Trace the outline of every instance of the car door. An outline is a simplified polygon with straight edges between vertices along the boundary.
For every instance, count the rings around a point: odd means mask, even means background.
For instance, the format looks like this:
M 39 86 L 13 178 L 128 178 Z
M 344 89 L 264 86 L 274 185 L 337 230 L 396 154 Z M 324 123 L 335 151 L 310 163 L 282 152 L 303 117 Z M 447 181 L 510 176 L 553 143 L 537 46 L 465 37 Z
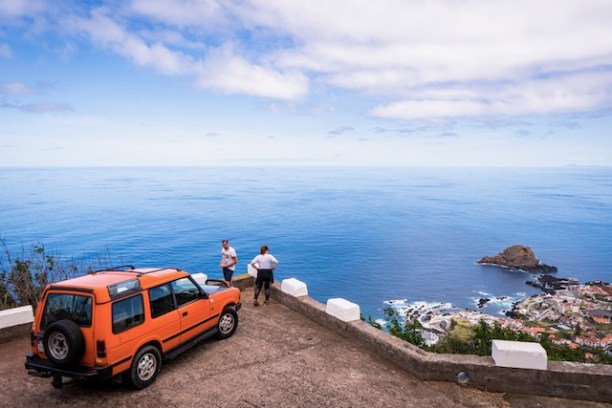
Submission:
M 180 335 L 181 329 L 180 316 L 174 301 L 171 284 L 167 283 L 148 290 L 149 306 L 149 312 L 151 316 L 152 322 L 151 326 L 154 330 L 155 337 L 161 339 L 164 352 L 175 347 L 180 344 Z
M 181 331 L 180 342 L 183 343 L 204 332 L 214 327 L 217 319 L 212 315 L 210 303 L 196 283 L 187 277 L 172 281 L 172 286 L 181 320 Z

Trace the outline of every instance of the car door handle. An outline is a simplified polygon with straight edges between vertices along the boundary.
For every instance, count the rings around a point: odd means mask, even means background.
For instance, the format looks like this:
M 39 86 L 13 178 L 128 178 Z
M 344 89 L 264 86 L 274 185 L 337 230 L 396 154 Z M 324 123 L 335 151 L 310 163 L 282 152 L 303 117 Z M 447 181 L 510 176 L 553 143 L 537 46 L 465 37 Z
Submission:
M 182 314 L 183 317 L 187 316 L 188 314 L 187 310 L 186 312 L 185 310 Z

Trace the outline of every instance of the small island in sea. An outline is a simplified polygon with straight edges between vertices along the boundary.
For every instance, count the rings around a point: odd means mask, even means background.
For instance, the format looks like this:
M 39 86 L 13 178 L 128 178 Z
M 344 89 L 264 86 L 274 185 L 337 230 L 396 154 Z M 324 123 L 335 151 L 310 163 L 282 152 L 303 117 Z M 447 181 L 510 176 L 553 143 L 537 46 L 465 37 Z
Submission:
M 499 266 L 508 268 L 521 270 L 526 272 L 535 273 L 546 273 L 557 272 L 557 267 L 545 264 L 537 259 L 532 249 L 529 247 L 521 245 L 514 245 L 507 248 L 500 253 L 494 256 L 485 256 L 478 261 L 478 264 Z

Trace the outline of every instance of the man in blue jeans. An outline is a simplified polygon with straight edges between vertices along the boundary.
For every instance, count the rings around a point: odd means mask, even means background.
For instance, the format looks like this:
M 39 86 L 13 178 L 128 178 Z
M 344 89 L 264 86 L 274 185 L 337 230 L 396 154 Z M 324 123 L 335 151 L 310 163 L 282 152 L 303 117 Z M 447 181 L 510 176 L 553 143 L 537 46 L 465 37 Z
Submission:
M 222 240 L 222 246 L 220 266 L 222 270 L 225 282 L 228 286 L 232 287 L 232 278 L 236 265 L 238 261 L 236 252 L 233 247 L 230 246 L 228 240 Z

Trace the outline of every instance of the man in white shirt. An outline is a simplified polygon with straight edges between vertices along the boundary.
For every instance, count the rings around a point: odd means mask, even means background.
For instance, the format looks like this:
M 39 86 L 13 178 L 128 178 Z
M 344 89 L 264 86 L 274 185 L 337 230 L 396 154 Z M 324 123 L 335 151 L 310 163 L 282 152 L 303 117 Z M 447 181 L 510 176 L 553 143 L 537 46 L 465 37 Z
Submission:
M 222 246 L 220 266 L 222 270 L 225 282 L 228 286 L 232 287 L 232 277 L 238 260 L 236 252 L 233 247 L 230 246 L 228 240 L 222 240 Z

